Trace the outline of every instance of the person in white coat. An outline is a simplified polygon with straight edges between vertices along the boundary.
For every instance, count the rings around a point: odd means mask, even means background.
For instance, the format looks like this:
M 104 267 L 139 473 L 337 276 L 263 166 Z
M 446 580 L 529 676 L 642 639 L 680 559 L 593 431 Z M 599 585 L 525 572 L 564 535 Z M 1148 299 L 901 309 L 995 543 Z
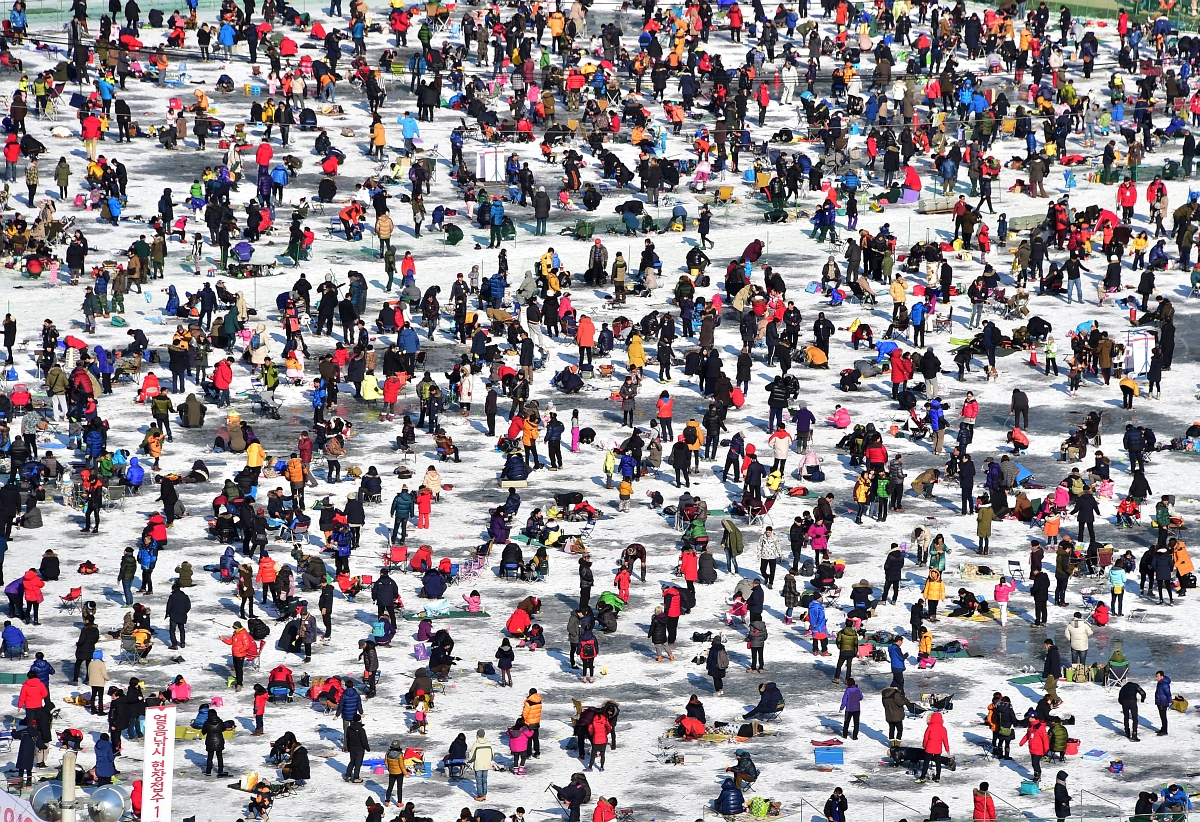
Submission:
M 780 104 L 785 105 L 790 103 L 793 97 L 795 87 L 800 78 L 800 74 L 792 64 L 785 64 L 780 73 L 781 79 Z
M 468 368 L 464 368 L 461 373 L 461 377 L 459 385 L 459 397 L 460 415 L 466 417 L 470 415 L 471 408 L 475 386 L 475 382 L 474 373 Z
M 781 550 L 772 528 L 768 526 L 765 530 L 757 545 L 757 550 L 760 561 L 760 574 L 768 589 L 773 587 L 777 563 L 781 555 Z
M 480 729 L 477 733 L 477 738 L 468 751 L 466 760 L 474 772 L 476 783 L 476 801 L 486 801 L 487 791 L 487 777 L 491 770 L 493 762 L 494 754 L 491 743 L 487 741 L 484 730 Z
M 1065 637 L 1070 642 L 1072 664 L 1085 664 L 1090 643 L 1090 638 L 1093 632 L 1090 626 L 1084 621 L 1080 612 L 1075 612 L 1072 620 L 1064 630 Z
M 793 438 L 781 421 L 777 430 L 768 438 L 768 446 L 771 448 L 774 460 L 771 472 L 778 471 L 783 475 L 786 470 L 786 461 L 791 449 Z

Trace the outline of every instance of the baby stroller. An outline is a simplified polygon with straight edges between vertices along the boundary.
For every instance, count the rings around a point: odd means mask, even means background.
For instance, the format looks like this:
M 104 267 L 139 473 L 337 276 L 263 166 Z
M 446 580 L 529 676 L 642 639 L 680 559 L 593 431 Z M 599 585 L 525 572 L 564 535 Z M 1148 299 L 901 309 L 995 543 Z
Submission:
M 912 441 L 918 441 L 929 436 L 930 428 L 921 417 L 917 415 L 915 408 L 909 408 L 909 420 L 905 422 L 904 429 L 909 432 L 907 437 Z

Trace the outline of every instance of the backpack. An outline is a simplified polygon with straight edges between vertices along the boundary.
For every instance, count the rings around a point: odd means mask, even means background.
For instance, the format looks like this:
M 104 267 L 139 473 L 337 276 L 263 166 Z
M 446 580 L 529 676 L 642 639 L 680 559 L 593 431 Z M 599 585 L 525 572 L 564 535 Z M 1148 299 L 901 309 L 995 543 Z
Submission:
M 266 639 L 270 634 L 270 627 L 258 617 L 250 617 L 247 623 L 247 629 L 253 639 L 260 641 Z
M 711 641 L 712 636 L 712 632 L 706 632 L 702 633 L 698 632 L 694 632 L 692 638 L 692 642 L 706 643 Z
M 580 659 L 594 659 L 597 654 L 596 642 L 593 638 L 587 640 L 583 640 L 580 645 Z
M 717 657 L 717 667 L 723 670 L 727 669 L 729 665 L 729 658 L 724 648 L 723 647 L 718 650 Z
M 697 436 L 696 429 L 692 426 L 686 426 L 683 433 L 685 443 L 692 445 L 697 443 Z
M 480 661 L 477 665 L 477 673 L 487 676 L 495 675 L 496 672 L 493 663 Z
M 767 799 L 761 796 L 755 796 L 752 800 L 748 809 L 751 816 L 759 818 L 765 818 L 768 813 L 770 805 Z

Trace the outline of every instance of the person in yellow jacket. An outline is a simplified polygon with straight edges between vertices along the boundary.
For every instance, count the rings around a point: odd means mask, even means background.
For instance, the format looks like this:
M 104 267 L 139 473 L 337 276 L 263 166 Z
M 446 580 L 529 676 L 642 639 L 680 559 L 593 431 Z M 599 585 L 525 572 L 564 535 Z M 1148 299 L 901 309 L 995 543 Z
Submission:
M 540 724 L 542 713 L 542 698 L 536 688 L 531 688 L 522 708 L 522 716 L 526 725 L 533 731 L 533 735 L 529 741 L 528 753 L 532 758 L 540 758 Z
M 627 357 L 628 365 L 631 370 L 635 367 L 640 369 L 644 369 L 646 362 L 646 357 L 641 338 L 637 332 L 633 332 L 627 347 Z
M 936 613 L 939 604 L 945 597 L 945 589 L 941 572 L 935 569 L 930 569 L 923 593 L 927 606 L 928 619 L 933 622 L 937 621 Z
M 895 319 L 899 306 L 906 304 L 908 285 L 901 275 L 897 274 L 894 279 L 889 288 L 889 292 L 893 302 L 893 319 Z
M 248 444 L 245 452 L 246 456 L 246 467 L 252 470 L 257 477 L 265 462 L 266 453 L 263 447 L 257 440 Z
M 863 514 L 869 504 L 870 498 L 869 492 L 871 483 L 870 472 L 863 470 L 856 481 L 853 491 L 853 496 L 855 501 L 858 505 L 858 511 L 855 519 L 856 524 L 861 524 Z
M 932 634 L 926 629 L 922 628 L 918 648 L 918 658 L 930 657 L 932 653 Z

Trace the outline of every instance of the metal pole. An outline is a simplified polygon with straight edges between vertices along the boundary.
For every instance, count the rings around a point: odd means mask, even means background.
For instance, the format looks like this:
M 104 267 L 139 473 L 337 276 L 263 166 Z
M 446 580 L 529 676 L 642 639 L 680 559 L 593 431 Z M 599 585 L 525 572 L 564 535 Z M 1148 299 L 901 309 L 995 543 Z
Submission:
M 62 769 L 62 795 L 60 804 L 61 822 L 76 822 L 76 795 L 75 770 L 77 757 L 75 751 L 68 748 L 64 754 Z

